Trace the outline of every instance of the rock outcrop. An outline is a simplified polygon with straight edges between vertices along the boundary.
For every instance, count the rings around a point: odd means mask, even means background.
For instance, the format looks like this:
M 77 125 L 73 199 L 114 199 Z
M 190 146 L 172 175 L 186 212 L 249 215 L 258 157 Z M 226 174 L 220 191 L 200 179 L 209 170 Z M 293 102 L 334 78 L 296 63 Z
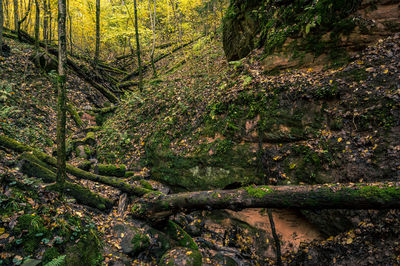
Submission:
M 262 62 L 266 71 L 304 66 L 333 64 L 345 61 L 349 56 L 365 48 L 379 39 L 392 35 L 400 30 L 400 1 L 379 0 L 335 1 L 327 0 L 314 3 L 310 1 L 302 1 L 302 4 L 285 1 L 239 1 L 232 1 L 224 21 L 224 50 L 228 61 L 241 59 L 251 52 L 254 48 L 263 47 Z

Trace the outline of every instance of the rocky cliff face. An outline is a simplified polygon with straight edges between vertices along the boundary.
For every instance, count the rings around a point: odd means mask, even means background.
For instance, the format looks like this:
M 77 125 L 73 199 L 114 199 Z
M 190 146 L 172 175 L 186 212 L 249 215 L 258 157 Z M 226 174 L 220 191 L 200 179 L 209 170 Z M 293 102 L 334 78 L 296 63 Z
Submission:
M 400 0 L 372 0 L 334 1 L 330 0 L 312 1 L 236 1 L 232 1 L 224 21 L 224 34 L 223 38 L 224 50 L 228 61 L 237 60 L 244 57 L 252 50 L 257 47 L 263 48 L 262 58 L 265 71 L 311 65 L 343 62 L 354 53 L 363 49 L 377 40 L 391 35 L 400 30 Z

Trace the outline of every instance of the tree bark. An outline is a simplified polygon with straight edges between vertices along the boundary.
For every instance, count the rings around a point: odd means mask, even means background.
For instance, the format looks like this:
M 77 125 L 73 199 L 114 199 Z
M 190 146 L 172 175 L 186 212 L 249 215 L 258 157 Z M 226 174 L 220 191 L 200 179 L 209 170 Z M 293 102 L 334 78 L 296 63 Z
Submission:
M 57 176 L 57 182 L 60 186 L 62 188 L 65 181 L 66 171 L 66 149 L 65 145 L 66 123 L 66 89 L 65 85 L 66 79 L 66 65 L 67 61 L 66 52 L 66 0 L 58 0 L 58 69 L 58 80 L 57 84 L 58 88 L 57 107 Z
M 22 23 L 27 19 L 30 12 L 31 6 L 31 0 L 29 0 L 28 7 L 25 14 L 22 18 L 22 19 L 17 21 L 17 29 L 16 29 L 19 40 L 22 40 L 21 33 L 20 35 L 21 27 Z M 17 7 L 18 9 L 18 5 L 17 3 Z
M 44 0 L 43 3 L 43 8 L 44 12 L 43 19 L 43 38 L 45 46 L 46 51 L 47 50 L 48 40 L 48 15 L 47 0 Z
M 100 49 L 100 0 L 96 0 L 96 37 L 95 52 L 95 56 L 94 61 L 96 66 L 98 64 Z
M 3 0 L 0 0 L 0 56 L 2 56 L 3 33 L 3 25 L 4 21 L 3 8 Z
M 35 22 L 35 48 L 36 52 L 39 52 L 40 42 L 39 38 L 40 38 L 39 34 L 40 28 L 40 10 L 39 1 L 37 0 L 35 0 L 36 11 Z
M 120 189 L 123 192 L 125 192 L 131 195 L 142 196 L 148 193 L 154 192 L 154 191 L 141 187 L 136 187 L 129 184 L 123 181 L 119 178 L 98 175 L 90 173 L 73 166 L 69 164 L 66 164 L 66 172 L 67 172 L 76 177 L 97 182 Z M 48 164 L 52 166 L 57 167 L 57 160 L 52 157 L 29 146 L 7 137 L 3 135 L 0 135 L 0 147 L 2 147 L 13 150 L 20 153 L 27 152 L 32 152 L 39 160 Z
M 157 77 L 157 74 L 154 61 L 155 43 L 155 32 L 156 14 L 156 4 L 154 0 L 153 1 L 153 11 L 154 13 L 152 15 L 152 0 L 149 0 L 149 13 L 151 22 L 152 34 L 153 39 L 152 42 L 151 59 L 151 63 L 153 71 L 153 77 Z
M 139 90 L 142 91 L 143 85 L 142 69 L 141 60 L 140 44 L 139 37 L 138 25 L 137 6 L 137 2 L 138 1 L 134 0 L 134 8 L 135 26 L 136 48 L 138 64 L 139 80 Z
M 18 0 L 13 0 L 13 4 L 14 16 L 14 28 L 16 32 L 18 32 L 18 28 L 19 22 L 18 24 L 19 19 L 19 15 Z
M 277 186 L 269 186 L 249 187 L 233 190 L 223 190 L 192 192 L 173 194 L 169 195 L 157 194 L 148 194 L 137 201 L 132 210 L 134 216 L 157 222 L 177 212 L 187 210 L 216 209 L 226 209 L 239 210 L 245 208 L 283 208 L 306 209 L 395 209 L 400 208 L 400 182 L 387 182 L 383 183 L 337 184 L 315 185 Z
M 96 208 L 103 211 L 111 208 L 113 204 L 111 200 L 102 197 L 92 192 L 88 189 L 76 184 L 66 181 L 64 184 L 65 188 L 64 190 L 66 194 L 71 196 L 76 199 L 78 203 L 84 204 L 88 206 Z M 51 183 L 56 181 L 56 175 L 53 171 L 49 169 L 36 157 L 30 153 L 23 153 L 20 158 L 20 163 L 21 171 L 29 176 L 34 177 L 40 178 L 47 182 Z M 57 191 L 61 188 L 58 184 L 47 187 L 51 190 L 55 190 Z

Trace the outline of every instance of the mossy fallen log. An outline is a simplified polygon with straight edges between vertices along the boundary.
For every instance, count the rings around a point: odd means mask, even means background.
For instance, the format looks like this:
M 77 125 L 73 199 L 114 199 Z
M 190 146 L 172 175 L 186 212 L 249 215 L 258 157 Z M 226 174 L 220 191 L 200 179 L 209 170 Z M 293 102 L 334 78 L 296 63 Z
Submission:
M 84 80 L 96 89 L 111 102 L 114 103 L 120 102 L 119 101 L 118 97 L 113 94 L 110 90 L 103 85 L 99 83 L 92 78 L 88 75 L 89 71 L 83 66 L 79 66 L 73 61 L 69 58 L 67 58 L 67 64 L 80 78 Z M 21 30 L 18 34 L 20 41 L 34 45 L 36 40 L 26 32 Z M 54 46 L 47 46 L 43 42 L 39 42 L 41 47 L 46 48 L 49 53 L 55 56 L 58 56 L 58 48 Z M 8 29 L 4 29 L 8 32 L 13 33 L 8 35 L 8 37 L 13 38 L 13 34 L 15 34 L 15 31 Z
M 141 196 L 154 191 L 144 188 L 130 185 L 119 178 L 98 175 L 80 169 L 69 164 L 66 164 L 66 171 L 71 174 L 79 178 L 85 179 L 111 186 L 119 189 L 131 195 Z M 53 157 L 46 154 L 35 149 L 3 135 L 0 135 L 0 147 L 3 147 L 21 153 L 28 151 L 30 151 L 41 161 L 53 166 L 57 166 L 57 160 Z
M 82 129 L 83 127 L 83 122 L 80 117 L 76 109 L 71 103 L 67 103 L 66 107 L 68 112 L 69 113 L 71 117 L 74 121 L 78 128 Z
M 123 177 L 125 176 L 126 168 L 126 166 L 124 165 L 115 165 L 101 164 L 97 164 L 94 169 L 96 174 L 108 176 Z
M 109 200 L 111 199 L 104 198 L 92 192 L 88 189 L 76 184 L 67 181 L 65 182 L 64 191 L 67 195 L 69 195 L 76 199 L 78 203 L 84 204 L 101 210 L 105 210 L 110 209 L 113 205 L 113 201 Z M 20 157 L 21 171 L 29 176 L 34 177 L 40 178 L 49 183 L 56 182 L 56 174 L 52 170 L 48 169 L 44 163 L 39 160 L 36 156 L 31 153 L 24 152 Z M 58 188 L 57 184 L 46 187 L 50 190 L 59 191 L 59 187 Z
M 336 184 L 314 185 L 272 186 L 254 186 L 233 190 L 220 190 L 180 193 L 168 195 L 160 194 L 148 194 L 137 200 L 131 211 L 134 216 L 156 222 L 164 219 L 176 212 L 188 210 L 215 209 L 227 209 L 238 210 L 246 208 L 283 208 L 306 209 L 396 209 L 400 208 L 400 182 L 386 182 L 384 183 Z
M 113 105 L 109 107 L 99 108 L 94 108 L 87 110 L 90 112 L 99 113 L 101 114 L 105 114 L 113 112 L 117 109 L 117 106 L 115 105 Z

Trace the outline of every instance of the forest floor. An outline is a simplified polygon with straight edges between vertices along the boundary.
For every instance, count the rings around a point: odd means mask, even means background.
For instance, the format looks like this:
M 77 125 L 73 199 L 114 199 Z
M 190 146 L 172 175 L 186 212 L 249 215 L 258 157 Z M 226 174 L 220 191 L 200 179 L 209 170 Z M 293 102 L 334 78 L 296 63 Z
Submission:
M 113 164 L 125 164 L 134 176 L 126 179 L 133 184 L 140 178 L 149 178 L 152 174 L 147 151 L 151 144 L 168 142 L 168 147 L 175 155 L 190 156 L 197 153 L 201 145 L 212 143 L 219 136 L 205 136 L 205 120 L 221 116 L 217 106 L 233 103 L 245 93 L 251 94 L 262 93 L 273 94 L 276 87 L 289 88 L 289 96 L 303 91 L 305 96 L 329 97 L 332 90 L 320 91 L 322 85 L 327 88 L 334 87 L 347 97 L 360 102 L 357 118 L 370 113 L 368 107 L 375 105 L 367 97 L 381 96 L 393 103 L 393 120 L 377 115 L 376 130 L 365 131 L 355 136 L 341 130 L 320 129 L 319 136 L 341 146 L 342 160 L 374 161 L 374 151 L 389 138 L 390 143 L 385 161 L 392 180 L 399 179 L 400 166 L 397 159 L 400 151 L 399 139 L 391 139 L 398 134 L 399 123 L 398 118 L 400 95 L 400 52 L 398 36 L 383 40 L 353 60 L 350 64 L 334 69 L 307 69 L 285 72 L 274 76 L 266 75 L 256 59 L 259 55 L 257 51 L 246 59 L 230 64 L 226 63 L 220 45 L 217 41 L 205 38 L 169 58 L 158 63 L 159 77 L 153 78 L 149 69 L 145 75 L 146 83 L 143 93 L 135 91 L 124 94 L 119 109 L 113 114 L 96 117 L 86 110 L 103 106 L 106 101 L 104 97 L 72 73 L 69 73 L 67 88 L 70 103 L 77 107 L 85 126 L 101 126 L 94 148 L 97 154 L 89 158 Z M 143 264 L 156 265 L 160 256 L 143 249 L 132 257 L 127 254 L 124 239 L 131 228 L 138 228 L 148 235 L 149 225 L 129 217 L 129 206 L 114 206 L 110 213 L 103 213 L 79 204 L 70 198 L 60 200 L 57 194 L 47 191 L 45 185 L 21 173 L 17 162 L 18 154 L 0 148 L 0 175 L 2 181 L 0 195 L 1 216 L 0 231 L 0 265 L 20 265 L 30 260 L 44 264 L 63 254 L 68 254 L 71 266 L 75 260 L 92 266 L 103 260 L 106 265 Z M 51 75 L 43 73 L 28 59 L 33 53 L 32 47 L 7 39 L 12 54 L 0 59 L 0 133 L 40 149 L 48 154 L 53 154 L 55 140 L 56 94 Z M 399 237 L 400 215 L 398 211 L 367 211 L 354 214 L 354 227 L 301 246 L 299 252 L 284 253 L 284 264 L 303 265 L 317 265 L 323 263 L 343 265 L 393 265 L 400 263 Z M 268 264 L 275 263 L 273 258 L 266 258 L 257 247 L 261 239 L 237 228 L 252 227 L 224 212 L 205 212 L 173 216 L 174 221 L 183 226 L 199 246 L 205 265 Z M 124 203 L 125 199 L 118 190 L 96 183 L 69 177 L 70 179 L 116 202 Z M 277 167 L 276 173 L 267 181 L 271 184 L 286 184 L 291 173 Z M 71 140 L 85 135 L 68 116 L 68 135 Z M 231 224 L 224 227 L 205 220 L 213 215 L 227 217 Z M 323 154 L 317 138 L 305 143 L 318 154 Z M 280 162 L 286 155 L 285 151 L 275 150 L 271 157 L 273 162 Z M 328 115 L 345 117 L 351 114 L 341 112 L 346 108 L 332 108 Z M 357 172 L 340 181 L 359 182 L 356 178 L 364 169 L 348 169 Z M 152 234 L 148 250 L 155 250 L 158 243 Z M 85 159 L 75 156 L 70 162 L 76 166 Z M 381 134 L 380 130 L 386 126 L 392 129 L 393 134 Z M 150 186 L 165 190 L 165 186 L 154 180 Z M 374 175 L 364 175 L 364 181 L 378 181 Z M 4 176 L 15 178 L 17 182 L 5 183 Z M 93 250 L 83 250 L 89 243 L 95 243 Z M 222 125 L 229 137 L 229 123 Z M 343 73 L 357 73 L 347 77 L 343 78 Z

